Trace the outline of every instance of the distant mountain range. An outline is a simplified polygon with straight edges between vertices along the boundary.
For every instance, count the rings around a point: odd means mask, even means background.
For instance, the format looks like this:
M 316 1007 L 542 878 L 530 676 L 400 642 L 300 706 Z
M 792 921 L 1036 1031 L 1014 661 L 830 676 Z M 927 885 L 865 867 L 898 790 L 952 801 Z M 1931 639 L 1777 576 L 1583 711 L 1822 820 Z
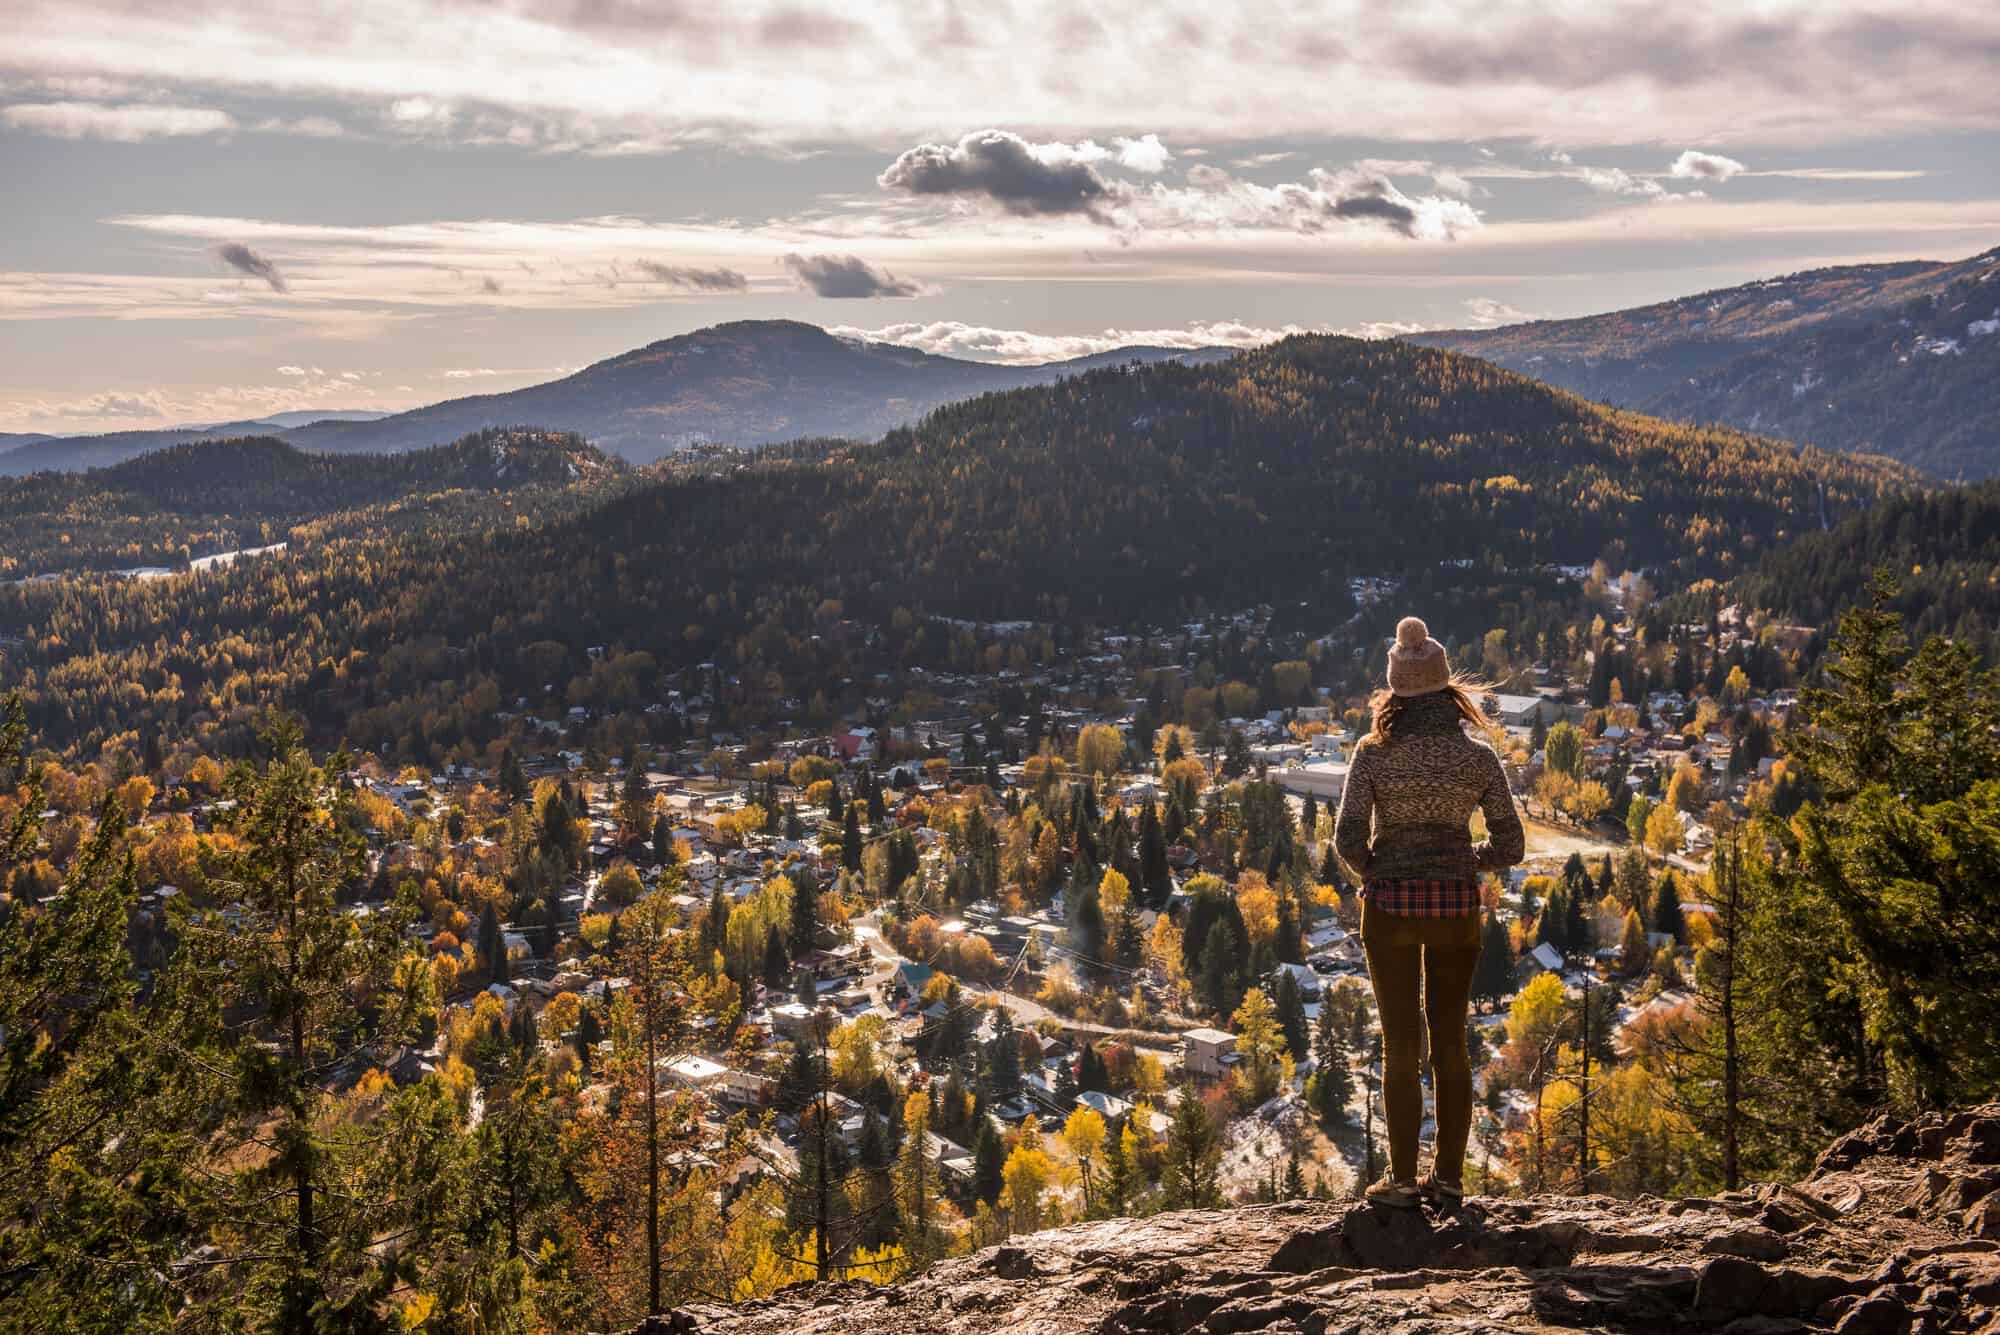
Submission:
M 2000 248 L 1957 262 L 1914 261 L 1813 270 L 1644 307 L 1583 318 L 1411 335 L 1410 341 L 1475 355 L 1593 399 L 1677 420 L 1715 422 L 1773 436 L 1897 458 L 1941 479 L 2000 475 Z
M 944 404 L 988 392 L 1045 384 L 1106 365 L 1174 360 L 1203 364 L 1233 355 L 1229 348 L 1173 349 L 1141 345 L 1044 365 L 1014 366 L 966 361 L 888 344 L 837 337 L 814 325 L 790 321 L 739 321 L 670 338 L 592 365 L 565 378 L 511 392 L 467 397 L 364 421 L 313 421 L 270 428 L 274 420 L 45 440 L 0 452 L 0 474 L 105 466 L 165 446 L 230 436 L 274 434 L 302 449 L 338 453 L 407 451 L 442 444 L 488 427 L 526 425 L 579 433 L 599 449 L 646 464 L 701 441 L 749 446 L 810 437 L 873 439 Z
M 1900 464 L 1612 411 L 1478 360 L 1399 342 L 1299 335 L 1199 367 L 1166 362 L 962 400 L 868 443 L 818 441 L 741 456 L 610 471 L 564 486 L 429 494 L 284 525 L 302 475 L 355 480 L 364 501 L 404 468 L 418 480 L 454 467 L 448 456 L 298 456 L 266 444 L 234 471 L 274 479 L 229 502 L 245 520 L 189 521 L 188 554 L 291 542 L 285 559 L 239 564 L 217 587 L 173 580 L 89 590 L 0 585 L 0 630 L 31 683 L 30 715 L 63 737 L 174 730 L 202 717 L 228 680 L 265 673 L 317 731 L 369 748 L 422 748 L 425 717 L 462 709 L 474 690 L 512 699 L 564 680 L 547 665 L 585 646 L 617 646 L 671 669 L 734 654 L 744 680 L 790 684 L 843 665 L 829 622 L 908 627 L 933 616 L 1114 626 L 1176 623 L 1206 612 L 1268 602 L 1298 627 L 1346 625 L 1358 612 L 1351 581 L 1390 572 L 1438 631 L 1467 640 L 1492 627 L 1496 606 L 1563 599 L 1564 568 L 1604 561 L 1653 573 L 1658 588 L 1735 575 L 1767 552 L 1920 484 Z M 224 469 L 201 446 L 98 474 L 29 479 L 65 491 L 64 519 L 42 527 L 49 562 L 103 552 L 101 570 L 165 563 L 138 548 L 169 526 L 160 503 Z M 55 671 L 78 656 L 89 645 L 96 688 Z M 122 682 L 159 680 L 164 645 L 176 689 L 132 692 Z

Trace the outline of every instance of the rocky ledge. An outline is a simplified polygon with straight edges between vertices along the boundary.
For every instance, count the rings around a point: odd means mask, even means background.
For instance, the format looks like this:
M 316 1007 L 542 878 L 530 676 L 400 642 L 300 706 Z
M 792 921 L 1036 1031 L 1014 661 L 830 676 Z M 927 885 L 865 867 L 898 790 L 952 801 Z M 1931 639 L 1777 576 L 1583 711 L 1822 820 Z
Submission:
M 1308 1202 L 1087 1223 L 1013 1239 L 889 1288 L 857 1282 L 796 1286 L 760 1303 L 688 1306 L 635 1331 L 828 1335 L 954 1332 L 1059 1333 L 1535 1331 L 1541 1330 L 1720 1331 L 1749 1335 L 1825 1329 L 1856 1335 L 1972 1332 L 2000 1335 L 2000 1103 L 1949 1116 L 1879 1120 L 1831 1145 L 1806 1182 L 1679 1200 L 1558 1197 L 1476 1200 L 1449 1217 L 1346 1203 Z

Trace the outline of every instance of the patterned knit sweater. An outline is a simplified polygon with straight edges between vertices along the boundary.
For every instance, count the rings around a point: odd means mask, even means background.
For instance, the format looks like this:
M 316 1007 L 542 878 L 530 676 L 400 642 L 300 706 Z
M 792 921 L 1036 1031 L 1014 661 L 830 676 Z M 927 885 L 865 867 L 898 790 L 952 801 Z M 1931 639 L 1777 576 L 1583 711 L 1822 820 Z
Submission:
M 1392 726 L 1387 746 L 1362 742 L 1355 751 L 1335 824 L 1334 841 L 1337 854 L 1362 883 L 1393 880 L 1473 881 L 1481 871 L 1505 869 L 1523 860 L 1524 832 L 1497 755 L 1488 745 L 1468 735 L 1449 693 L 1440 692 L 1408 699 Z M 1468 828 L 1473 809 L 1483 810 L 1489 838 L 1475 846 Z

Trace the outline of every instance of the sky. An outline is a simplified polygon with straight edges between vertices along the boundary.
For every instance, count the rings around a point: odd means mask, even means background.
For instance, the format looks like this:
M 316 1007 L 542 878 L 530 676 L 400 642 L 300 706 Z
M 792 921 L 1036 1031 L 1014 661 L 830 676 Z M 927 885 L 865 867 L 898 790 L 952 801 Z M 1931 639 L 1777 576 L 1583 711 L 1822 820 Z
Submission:
M 1594 313 L 1829 264 L 1966 256 L 2000 245 L 2000 14 L 1991 0 L 1492 3 L 1487 0 L 1103 4 L 1085 0 L 804 4 L 746 0 L 258 0 L 8 0 L 0 58 L 0 432 L 79 433 L 241 419 L 289 409 L 392 409 L 538 382 L 647 343 L 725 320 L 782 318 L 978 360 L 1043 361 L 1127 344 L 1251 344 L 1302 329 L 1372 335 Z

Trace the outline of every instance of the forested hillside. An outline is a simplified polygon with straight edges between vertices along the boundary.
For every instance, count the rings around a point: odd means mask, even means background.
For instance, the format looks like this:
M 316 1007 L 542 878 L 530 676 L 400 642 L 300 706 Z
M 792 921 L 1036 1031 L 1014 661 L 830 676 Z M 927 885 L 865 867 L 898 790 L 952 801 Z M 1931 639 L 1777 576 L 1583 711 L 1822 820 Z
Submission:
M 1447 331 L 1414 336 L 1416 341 L 1480 356 L 1598 400 L 1678 420 L 1713 422 L 1829 447 L 1889 455 L 1943 478 L 1980 478 L 2000 470 L 2000 250 L 1952 263 L 1912 262 L 1815 270 L 1629 310 L 1571 320 L 1538 321 L 1485 330 Z
M 1875 570 L 1890 571 L 1899 585 L 1895 603 L 1916 635 L 1947 634 L 1977 646 L 1990 661 L 2000 656 L 2000 481 L 1897 497 L 1848 518 L 1827 532 L 1810 534 L 1771 553 L 1739 583 L 1739 598 L 1751 607 L 1769 609 L 1813 625 L 1826 625 L 1839 610 L 1866 599 Z
M 623 467 L 572 435 L 519 429 L 483 431 L 445 446 L 403 454 L 337 456 L 305 452 L 271 437 L 192 442 L 159 450 L 114 466 L 84 473 L 40 473 L 0 481 L 0 521 L 9 539 L 0 549 L 0 578 L 19 578 L 70 570 L 113 570 L 144 566 L 181 566 L 192 557 L 283 540 L 289 525 L 307 519 L 418 497 L 465 491 L 496 492 L 601 481 Z
M 1401 344 L 1308 336 L 1215 365 L 1116 370 L 952 406 L 876 445 L 817 445 L 678 470 L 582 514 L 390 532 L 320 525 L 320 539 L 216 581 L 93 582 L 0 591 L 0 634 L 19 641 L 6 672 L 23 684 L 38 728 L 70 741 L 133 729 L 205 727 L 236 716 L 273 688 L 317 726 L 367 744 L 418 745 L 431 730 L 483 726 L 493 700 L 570 685 L 583 703 L 602 687 L 578 646 L 621 646 L 664 668 L 720 654 L 765 670 L 772 694 L 825 671 L 833 649 L 814 637 L 832 619 L 887 625 L 901 612 L 1109 624 L 1172 619 L 1197 608 L 1301 600 L 1328 625 L 1349 615 L 1349 579 L 1387 572 L 1488 585 L 1527 580 L 1538 564 L 1608 560 L 1685 575 L 1732 575 L 1767 545 L 1913 484 L 1906 474 L 1880 463 L 1610 412 L 1471 359 Z

